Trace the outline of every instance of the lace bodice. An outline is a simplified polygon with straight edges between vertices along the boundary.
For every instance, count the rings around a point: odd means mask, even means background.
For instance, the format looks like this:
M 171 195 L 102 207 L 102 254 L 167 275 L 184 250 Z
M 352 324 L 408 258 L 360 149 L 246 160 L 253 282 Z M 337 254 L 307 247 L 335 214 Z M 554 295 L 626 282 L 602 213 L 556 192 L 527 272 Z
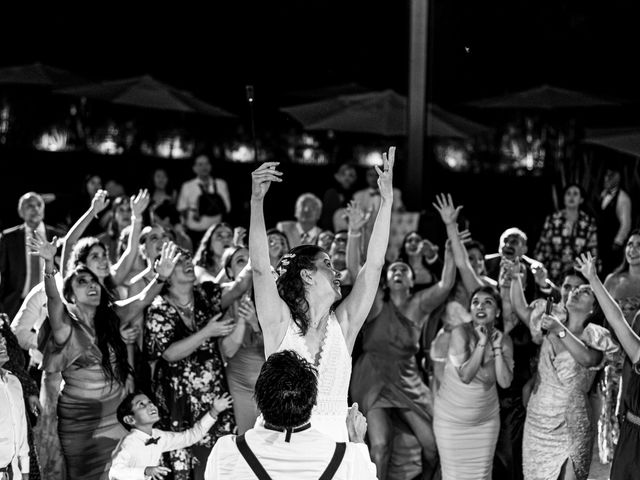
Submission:
M 334 313 L 331 313 L 327 324 L 325 337 L 321 346 L 317 367 L 318 371 L 318 390 L 317 405 L 313 408 L 312 416 L 318 415 L 327 416 L 338 416 L 346 418 L 348 406 L 347 399 L 352 363 L 342 331 Z M 294 350 L 309 362 L 315 364 L 304 339 L 295 323 L 291 321 L 278 351 L 287 350 Z

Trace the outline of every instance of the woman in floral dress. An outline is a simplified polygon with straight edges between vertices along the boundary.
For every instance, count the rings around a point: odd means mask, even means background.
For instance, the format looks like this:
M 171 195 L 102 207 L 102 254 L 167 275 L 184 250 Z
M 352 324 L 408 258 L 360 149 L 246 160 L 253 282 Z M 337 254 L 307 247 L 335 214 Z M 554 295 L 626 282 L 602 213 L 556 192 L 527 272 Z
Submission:
M 163 295 L 157 297 L 147 311 L 145 322 L 145 351 L 151 360 L 157 360 L 152 384 L 157 404 L 161 411 L 163 428 L 172 431 L 182 431 L 192 427 L 211 407 L 214 398 L 229 392 L 217 339 L 234 331 L 233 320 L 220 321 L 221 311 L 241 295 L 250 282 L 250 276 L 241 274 L 235 284 L 222 295 L 219 285 L 209 282 L 194 286 L 195 279 L 194 268 L 190 253 L 182 250 L 182 255 L 175 270 L 167 282 Z M 235 423 L 232 411 L 228 410 L 219 416 L 215 424 L 203 439 L 191 447 L 169 452 L 165 458 L 175 480 L 203 479 L 207 456 L 218 437 L 235 432 Z
M 597 258 L 597 228 L 595 218 L 584 211 L 582 207 L 585 198 L 584 191 L 579 184 L 569 184 L 563 191 L 564 208 L 548 216 L 545 221 L 540 238 L 535 250 L 534 257 L 546 267 L 550 279 L 557 284 L 562 281 L 563 274 L 573 266 L 574 259 L 583 253 L 589 252 Z

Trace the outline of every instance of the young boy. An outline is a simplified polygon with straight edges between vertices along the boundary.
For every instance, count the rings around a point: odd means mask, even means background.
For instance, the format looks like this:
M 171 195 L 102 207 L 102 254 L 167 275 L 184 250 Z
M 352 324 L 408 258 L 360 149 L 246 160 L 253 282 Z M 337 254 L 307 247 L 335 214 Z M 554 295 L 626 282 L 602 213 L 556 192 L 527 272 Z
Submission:
M 114 451 L 109 476 L 109 480 L 162 480 L 170 471 L 168 467 L 159 466 L 162 453 L 173 450 L 188 447 L 203 438 L 206 433 L 216 422 L 218 414 L 231 407 L 232 400 L 228 393 L 214 399 L 212 409 L 200 419 L 192 428 L 183 432 L 170 432 L 156 429 L 152 426 L 160 420 L 157 408 L 144 393 L 136 392 L 128 395 L 119 406 L 117 412 L 117 417 L 119 421 L 130 433 L 122 439 Z

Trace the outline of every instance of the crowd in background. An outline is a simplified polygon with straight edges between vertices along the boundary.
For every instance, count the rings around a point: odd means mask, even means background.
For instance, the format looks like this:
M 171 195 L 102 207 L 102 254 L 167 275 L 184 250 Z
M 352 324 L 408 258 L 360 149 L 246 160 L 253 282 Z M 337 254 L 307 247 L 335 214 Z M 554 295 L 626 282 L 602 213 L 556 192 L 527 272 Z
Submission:
M 510 479 L 587 479 L 595 441 L 601 463 L 613 463 L 612 478 L 629 478 L 638 466 L 637 449 L 640 436 L 640 382 L 638 376 L 640 313 L 640 231 L 633 230 L 631 198 L 620 187 L 621 173 L 613 168 L 605 176 L 599 204 L 586 213 L 582 185 L 564 185 L 563 208 L 547 216 L 538 240 L 515 227 L 504 231 L 493 254 L 473 238 L 482 227 L 482 217 L 463 222 L 452 196 L 438 195 L 433 204 L 448 238 L 442 246 L 415 231 L 408 231 L 396 250 L 389 248 L 379 284 L 370 289 L 372 304 L 354 338 L 349 395 L 367 419 L 367 446 L 379 478 Z M 265 333 L 256 306 L 255 277 L 247 225 L 226 224 L 231 207 L 230 186 L 214 173 L 209 157 L 197 156 L 193 163 L 194 177 L 171 191 L 166 170 L 154 171 L 154 189 L 129 192 L 92 174 L 86 178 L 86 198 L 69 212 L 71 228 L 62 232 L 45 223 L 45 198 L 34 192 L 25 193 L 16 205 L 24 223 L 4 231 L 0 239 L 0 310 L 3 314 L 0 344 L 0 386 L 14 405 L 0 414 L 0 428 L 25 421 L 25 439 L 0 441 L 0 466 L 29 479 L 104 479 L 127 431 L 117 412 L 127 394 L 145 394 L 163 430 L 181 433 L 197 427 L 208 413 L 213 418 L 195 442 L 167 452 L 153 478 L 203 479 L 211 450 L 222 436 L 247 433 L 261 416 L 253 392 L 265 358 Z M 343 163 L 321 198 L 308 192 L 296 199 L 294 220 L 287 217 L 291 206 L 281 205 L 279 222 L 266 226 L 269 275 L 280 277 L 303 256 L 289 251 L 311 244 L 324 251 L 337 278 L 341 299 L 348 298 L 368 257 L 369 242 L 375 237 L 376 217 L 385 202 L 378 168 L 366 172 L 367 188 L 355 192 L 356 168 Z M 403 216 L 402 187 L 392 189 L 392 216 Z M 13 375 L 18 378 L 24 402 L 16 405 Z M 322 373 L 323 347 L 311 361 Z M 278 291 L 280 297 L 305 293 Z

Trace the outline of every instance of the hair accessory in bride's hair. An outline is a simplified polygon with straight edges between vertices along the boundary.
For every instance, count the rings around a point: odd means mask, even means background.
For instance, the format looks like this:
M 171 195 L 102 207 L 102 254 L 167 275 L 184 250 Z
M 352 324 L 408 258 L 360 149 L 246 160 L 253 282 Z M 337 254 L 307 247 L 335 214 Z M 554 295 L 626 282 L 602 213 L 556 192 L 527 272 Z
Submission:
M 296 254 L 290 253 L 286 253 L 288 254 L 283 255 L 276 270 L 279 276 L 285 274 L 290 263 L 290 259 L 295 258 Z

